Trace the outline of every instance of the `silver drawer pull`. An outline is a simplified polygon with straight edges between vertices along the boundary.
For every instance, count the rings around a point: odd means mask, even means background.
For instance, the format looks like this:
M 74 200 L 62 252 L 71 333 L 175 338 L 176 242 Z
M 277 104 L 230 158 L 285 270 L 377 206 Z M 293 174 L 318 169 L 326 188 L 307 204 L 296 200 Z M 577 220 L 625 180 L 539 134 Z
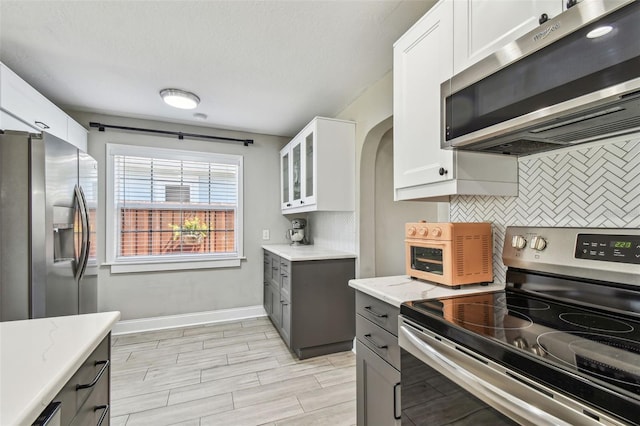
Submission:
M 366 306 L 363 308 L 373 315 L 379 318 L 386 318 L 389 316 L 386 314 L 382 314 L 378 313 L 374 310 L 373 310 L 371 306 Z
M 376 348 L 381 349 L 387 349 L 388 347 L 388 345 L 379 345 L 372 339 L 372 335 L 370 334 L 365 334 L 364 337 L 364 339 L 368 341 L 376 347 Z
M 88 384 L 77 385 L 76 390 L 84 389 L 89 388 L 95 386 L 109 366 L 110 364 L 110 360 L 105 360 L 103 361 L 98 361 L 94 364 L 95 366 L 100 365 L 104 365 L 102 367 L 96 376 L 93 380 L 93 381 Z
M 97 406 L 94 408 L 94 412 L 99 410 L 103 410 L 103 411 L 98 421 L 97 426 L 101 426 L 104 420 L 109 412 L 110 407 L 109 404 L 105 404 L 107 405 L 101 405 Z

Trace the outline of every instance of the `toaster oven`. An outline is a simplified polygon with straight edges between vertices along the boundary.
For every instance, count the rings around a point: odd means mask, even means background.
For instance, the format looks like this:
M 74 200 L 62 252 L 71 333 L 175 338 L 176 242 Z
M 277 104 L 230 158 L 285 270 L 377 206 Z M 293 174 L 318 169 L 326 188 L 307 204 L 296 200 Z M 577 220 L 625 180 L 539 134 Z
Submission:
M 406 274 L 412 277 L 456 288 L 462 285 L 493 282 L 492 256 L 492 229 L 490 223 L 435 223 L 419 222 L 405 224 Z

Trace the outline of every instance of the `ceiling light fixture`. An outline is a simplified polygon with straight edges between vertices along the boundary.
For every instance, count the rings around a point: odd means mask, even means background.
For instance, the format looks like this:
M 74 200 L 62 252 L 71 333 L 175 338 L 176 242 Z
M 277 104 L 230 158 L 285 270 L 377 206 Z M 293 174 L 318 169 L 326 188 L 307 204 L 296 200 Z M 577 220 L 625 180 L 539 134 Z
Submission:
M 601 26 L 594 29 L 588 33 L 586 37 L 591 39 L 600 37 L 605 35 L 612 31 L 613 27 L 606 25 L 608 26 Z
M 160 91 L 160 95 L 165 103 L 176 108 L 185 109 L 192 109 L 196 108 L 200 101 L 199 97 L 192 93 L 178 89 L 164 89 Z

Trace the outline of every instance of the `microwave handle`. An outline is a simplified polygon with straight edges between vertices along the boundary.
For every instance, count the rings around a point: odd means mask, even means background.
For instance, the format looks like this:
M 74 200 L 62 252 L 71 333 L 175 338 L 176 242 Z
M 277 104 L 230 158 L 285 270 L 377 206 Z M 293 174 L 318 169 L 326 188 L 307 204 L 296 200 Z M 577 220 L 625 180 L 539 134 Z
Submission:
M 503 407 L 508 411 L 529 420 L 534 424 L 544 424 L 564 426 L 572 425 L 520 399 L 513 396 L 465 369 L 462 365 L 464 359 L 459 359 L 460 365 L 439 352 L 436 348 L 418 336 L 406 326 L 402 324 L 399 328 L 400 334 L 405 338 L 407 343 L 414 347 L 420 354 L 424 355 L 422 361 L 436 364 L 438 370 L 446 372 L 448 377 L 453 377 L 466 383 L 467 390 L 476 396 L 482 395 L 497 407 Z

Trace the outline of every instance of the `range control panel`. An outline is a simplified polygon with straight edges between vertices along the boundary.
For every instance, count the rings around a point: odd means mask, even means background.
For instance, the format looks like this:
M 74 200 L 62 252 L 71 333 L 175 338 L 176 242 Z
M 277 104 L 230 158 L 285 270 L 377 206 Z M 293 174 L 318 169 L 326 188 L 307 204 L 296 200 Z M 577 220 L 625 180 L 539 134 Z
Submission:
M 640 237 L 627 235 L 593 234 L 578 234 L 576 244 L 575 257 L 579 259 L 585 259 L 636 264 L 640 264 Z
M 504 265 L 510 268 L 567 276 L 637 286 L 640 291 L 640 228 L 588 228 L 566 227 L 528 227 L 510 226 L 506 228 L 502 257 Z

